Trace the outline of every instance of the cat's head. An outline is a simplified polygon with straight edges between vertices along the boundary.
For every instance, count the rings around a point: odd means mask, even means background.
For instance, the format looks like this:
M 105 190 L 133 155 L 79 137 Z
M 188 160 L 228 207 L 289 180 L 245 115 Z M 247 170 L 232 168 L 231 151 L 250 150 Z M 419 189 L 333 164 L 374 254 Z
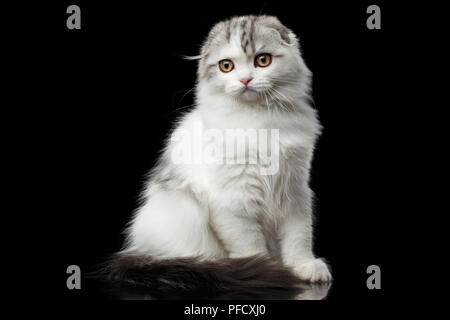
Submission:
M 209 92 L 224 94 L 243 101 L 253 102 L 282 101 L 286 106 L 293 94 L 302 94 L 302 91 L 307 91 L 310 73 L 303 61 L 300 54 L 298 41 L 294 33 L 283 25 L 276 17 L 262 15 L 260 16 L 246 16 L 236 17 L 217 23 L 212 29 L 202 47 L 198 71 L 198 83 L 202 86 L 207 88 Z

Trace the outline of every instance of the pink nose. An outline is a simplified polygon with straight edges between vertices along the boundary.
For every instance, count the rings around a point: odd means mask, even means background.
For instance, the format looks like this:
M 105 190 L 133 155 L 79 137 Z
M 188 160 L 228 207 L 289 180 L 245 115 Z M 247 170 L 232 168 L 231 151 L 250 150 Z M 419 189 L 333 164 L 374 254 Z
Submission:
M 249 82 L 253 79 L 251 78 L 247 78 L 245 79 L 241 79 L 240 82 L 241 82 L 247 87 Z

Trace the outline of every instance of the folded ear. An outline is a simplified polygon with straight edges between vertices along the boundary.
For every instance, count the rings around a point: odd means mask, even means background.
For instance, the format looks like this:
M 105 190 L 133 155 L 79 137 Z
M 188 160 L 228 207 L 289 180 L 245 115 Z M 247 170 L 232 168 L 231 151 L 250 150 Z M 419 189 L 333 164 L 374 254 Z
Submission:
M 202 46 L 200 56 L 205 56 L 207 55 L 210 48 L 211 44 L 216 37 L 222 32 L 225 27 L 225 23 L 226 22 L 223 21 L 216 23 L 209 32 L 207 37 L 203 43 Z
M 294 45 L 297 41 L 297 39 L 294 33 L 289 29 L 282 24 L 277 17 L 271 16 L 261 16 L 262 20 L 265 26 L 272 29 L 278 33 L 283 44 L 290 46 Z

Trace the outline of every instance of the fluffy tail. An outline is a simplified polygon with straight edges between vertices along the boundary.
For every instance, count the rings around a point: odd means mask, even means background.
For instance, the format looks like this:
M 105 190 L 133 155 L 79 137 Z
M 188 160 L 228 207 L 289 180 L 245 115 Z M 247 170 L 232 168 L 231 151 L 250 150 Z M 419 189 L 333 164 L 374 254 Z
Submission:
M 302 282 L 293 272 L 279 261 L 270 257 L 256 256 L 232 259 L 228 258 L 216 261 L 204 261 L 197 258 L 180 258 L 160 260 L 147 256 L 131 253 L 121 253 L 113 257 L 101 272 L 102 276 L 115 288 L 122 292 L 133 292 L 133 297 L 148 295 L 157 299 L 291 299 L 302 292 L 301 286 Z

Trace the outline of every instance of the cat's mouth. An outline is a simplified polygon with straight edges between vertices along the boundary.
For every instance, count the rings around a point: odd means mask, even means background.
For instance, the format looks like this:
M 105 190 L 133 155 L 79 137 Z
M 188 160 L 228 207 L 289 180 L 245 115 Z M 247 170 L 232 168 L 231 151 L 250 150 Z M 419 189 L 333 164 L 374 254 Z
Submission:
M 252 86 L 246 86 L 242 88 L 240 93 L 243 94 L 254 93 L 256 94 L 261 91 L 257 89 L 259 88 L 256 88 Z
M 244 87 L 241 87 L 230 92 L 226 92 L 230 95 L 236 98 L 243 99 L 241 100 L 248 101 L 253 101 L 258 100 L 261 94 L 260 90 L 257 90 L 259 89 L 248 86 Z

